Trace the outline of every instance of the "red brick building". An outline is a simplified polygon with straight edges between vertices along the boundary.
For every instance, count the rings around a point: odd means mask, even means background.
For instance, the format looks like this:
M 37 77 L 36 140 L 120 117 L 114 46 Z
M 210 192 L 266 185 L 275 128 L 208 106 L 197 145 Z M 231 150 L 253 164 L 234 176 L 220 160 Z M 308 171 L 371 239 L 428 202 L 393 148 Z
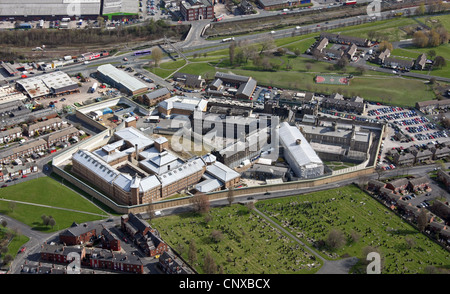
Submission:
M 93 242 L 100 235 L 103 228 L 101 225 L 97 225 L 93 226 L 92 225 L 84 224 L 79 225 L 74 222 L 70 228 L 60 233 L 59 236 L 60 242 L 66 245 L 79 245 Z
M 185 21 L 189 21 L 207 19 L 214 19 L 214 7 L 212 3 L 208 0 L 189 0 L 187 1 L 181 1 L 180 6 L 180 11 Z

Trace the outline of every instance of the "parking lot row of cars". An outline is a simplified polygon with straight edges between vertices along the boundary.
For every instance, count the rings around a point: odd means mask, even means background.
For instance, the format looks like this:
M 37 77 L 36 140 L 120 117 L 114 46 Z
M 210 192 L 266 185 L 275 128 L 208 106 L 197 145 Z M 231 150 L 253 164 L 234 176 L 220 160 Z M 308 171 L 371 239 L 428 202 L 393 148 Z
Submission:
M 402 111 L 405 109 L 401 107 L 397 107 L 391 106 L 389 107 L 384 107 L 376 109 L 370 110 L 368 111 L 368 115 L 371 116 L 375 116 L 383 114 L 387 114 L 397 112 Z M 416 112 L 413 110 L 412 110 L 412 111 Z
M 418 140 L 431 140 L 441 138 L 447 138 L 448 136 L 448 134 L 446 130 L 441 130 L 443 131 L 438 131 L 422 134 L 415 134 L 415 138 Z
M 427 118 L 422 116 L 418 117 L 409 119 L 399 120 L 401 121 L 395 121 L 393 122 L 400 126 L 413 125 L 424 123 L 428 123 L 431 121 Z

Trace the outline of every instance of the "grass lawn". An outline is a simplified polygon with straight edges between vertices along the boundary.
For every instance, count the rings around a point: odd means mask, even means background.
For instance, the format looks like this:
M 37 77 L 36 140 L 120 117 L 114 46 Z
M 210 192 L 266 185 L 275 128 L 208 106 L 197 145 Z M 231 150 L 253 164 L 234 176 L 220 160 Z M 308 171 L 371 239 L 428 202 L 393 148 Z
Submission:
M 25 236 L 3 227 L 0 227 L 0 248 L 7 246 L 7 250 L 4 254 L 0 252 L 0 260 L 4 258 L 4 256 L 9 255 L 10 255 L 14 258 L 17 254 L 19 250 L 23 245 L 24 244 L 29 241 L 29 238 Z M 10 236 L 13 236 L 11 240 Z
M 212 208 L 209 213 L 211 220 L 206 223 L 205 216 L 194 213 L 188 213 L 160 218 L 152 219 L 150 224 L 159 231 L 162 238 L 173 248 L 182 254 L 183 258 L 188 262 L 188 253 L 191 240 L 194 240 L 197 251 L 197 258 L 192 266 L 200 273 L 204 273 L 203 268 L 204 258 L 207 253 L 211 254 L 216 264 L 221 267 L 224 274 L 264 274 L 311 273 L 315 273 L 321 265 L 312 254 L 304 250 L 300 245 L 284 235 L 279 230 L 274 228 L 267 222 L 246 207 L 238 204 L 220 208 Z M 216 242 L 209 235 L 214 231 L 221 231 L 222 239 Z
M 106 214 L 83 197 L 51 178 L 47 177 L 43 177 L 7 187 L 0 190 L 0 198 L 37 204 L 53 206 L 59 208 L 66 208 L 89 213 Z M 11 211 L 8 201 L 0 201 L 0 212 L 26 224 L 38 230 L 42 230 L 48 232 L 63 229 L 70 226 L 75 221 L 79 223 L 95 220 L 102 219 L 100 216 L 58 209 L 27 204 L 16 203 L 15 208 Z M 42 214 L 53 216 L 57 225 L 53 228 L 43 226 L 41 218 Z
M 338 259 L 342 257 L 355 256 L 361 260 L 365 260 L 363 253 L 365 247 L 370 246 L 378 250 L 384 263 L 382 273 L 396 274 L 401 273 L 423 273 L 426 266 L 431 265 L 442 268 L 450 269 L 450 253 L 429 239 L 388 209 L 355 186 L 347 186 L 340 188 L 303 195 L 256 202 L 256 207 L 275 221 L 284 226 L 295 235 L 306 243 L 317 247 L 321 254 L 328 259 Z M 344 233 L 346 242 L 343 246 L 337 249 L 331 249 L 322 243 L 333 228 Z M 353 270 L 357 273 L 365 273 L 365 265 L 357 264 Z M 357 236 L 352 240 L 351 235 Z
M 398 41 L 404 39 L 408 38 L 406 32 L 400 29 L 404 26 L 417 25 L 417 23 L 411 18 L 407 18 L 404 17 L 387 20 L 379 21 L 371 23 L 371 22 L 359 25 L 338 28 L 328 31 L 332 33 L 337 33 L 339 32 L 344 35 L 354 36 L 355 37 L 368 38 L 368 32 L 374 31 L 381 34 L 390 42 Z
M 259 85 L 268 85 L 280 88 L 303 90 L 331 94 L 335 92 L 341 93 L 345 96 L 351 96 L 358 95 L 369 101 L 391 103 L 396 105 L 409 107 L 414 106 L 417 101 L 424 101 L 434 99 L 434 94 L 423 81 L 416 79 L 407 79 L 383 75 L 375 76 L 363 75 L 365 76 L 355 76 L 351 81 L 349 86 L 341 85 L 336 85 L 314 84 L 315 73 L 288 72 L 280 71 L 272 74 L 262 71 L 238 70 L 230 70 L 236 74 L 247 76 L 251 76 L 257 80 Z

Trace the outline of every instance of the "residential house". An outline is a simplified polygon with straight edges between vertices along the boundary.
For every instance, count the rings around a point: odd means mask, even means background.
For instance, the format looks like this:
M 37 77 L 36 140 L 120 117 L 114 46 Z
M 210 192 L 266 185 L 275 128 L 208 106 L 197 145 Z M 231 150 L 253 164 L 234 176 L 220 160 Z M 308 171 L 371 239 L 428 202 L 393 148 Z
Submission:
M 442 182 L 446 187 L 449 192 L 450 190 L 450 173 L 448 171 L 440 170 L 442 169 L 438 170 L 437 175 L 438 180 Z
M 414 65 L 414 69 L 421 70 L 423 70 L 425 67 L 427 59 L 426 55 L 423 53 L 418 56 L 419 57 L 415 60 Z
M 427 176 L 423 176 L 421 177 L 420 177 L 409 180 L 409 187 L 410 191 L 417 192 L 415 191 L 426 190 L 429 186 L 429 179 Z
M 24 128 L 24 132 L 27 136 L 31 137 L 35 135 L 41 135 L 47 131 L 60 129 L 61 128 L 66 125 L 67 125 L 67 123 L 62 121 L 60 117 L 57 117 L 46 120 L 41 121 L 30 125 L 28 125 Z
M 415 161 L 415 157 L 413 154 L 404 152 L 400 153 L 399 154 L 398 152 L 393 155 L 393 161 L 396 165 L 401 166 L 409 165 L 413 165 Z
M 152 229 L 152 230 L 147 232 L 147 234 L 143 235 L 139 233 L 135 235 L 134 242 L 136 244 L 143 250 L 146 256 L 152 257 L 160 255 L 165 252 L 169 249 L 168 245 L 160 238 L 159 234 L 156 230 Z
M 378 56 L 377 58 L 377 62 L 380 64 L 383 64 L 385 60 L 385 59 L 389 57 L 391 52 L 390 51 L 389 49 L 384 49 L 386 50 L 381 51 Z
M 85 258 L 83 261 L 82 265 L 89 266 L 94 269 L 99 269 L 132 273 L 140 274 L 144 274 L 144 266 L 142 260 L 137 255 L 118 252 L 114 252 L 109 250 L 93 248 L 86 250 Z
M 29 156 L 36 152 L 42 151 L 47 149 L 47 142 L 41 138 L 37 140 L 31 140 L 21 145 L 7 148 L 0 151 L 0 163 L 7 163 L 18 158 Z
M 383 182 L 376 180 L 369 180 L 368 185 L 368 189 L 372 191 L 376 192 L 380 191 L 381 188 L 385 188 L 386 184 Z
M 352 60 L 357 51 L 358 47 L 354 44 L 353 43 L 345 50 L 344 54 L 345 53 L 349 60 Z
M 86 223 L 80 225 L 74 222 L 71 227 L 65 230 L 59 234 L 59 238 L 60 242 L 66 245 L 79 245 L 89 243 L 91 243 L 96 240 L 101 233 L 102 229 L 103 229 L 101 225 L 90 225 Z
M 79 134 L 79 130 L 77 128 L 73 127 L 69 127 L 62 130 L 55 132 L 51 134 L 46 138 L 48 148 L 49 147 L 56 145 L 59 142 L 67 141 L 72 138 L 78 135 Z
M 188 74 L 180 72 L 178 72 L 173 75 L 173 80 L 178 82 L 184 85 L 185 87 L 197 89 L 199 88 L 203 88 L 205 84 L 205 79 L 203 79 L 200 75 Z
M 383 67 L 385 67 L 400 70 L 407 71 L 411 70 L 414 64 L 414 62 L 410 60 L 399 59 L 388 57 L 386 58 L 385 58 L 383 64 L 382 62 Z
M 129 215 L 123 215 L 121 218 L 121 228 L 123 232 L 125 232 L 130 236 L 134 238 L 135 235 L 139 234 L 143 235 L 147 235 L 148 232 L 152 230 L 152 229 L 148 223 L 140 218 L 136 217 L 138 216 L 132 213 L 127 214 Z
M 323 38 L 319 40 L 314 48 L 316 51 L 317 49 L 317 51 L 322 53 L 324 49 L 325 49 L 329 42 L 327 38 Z
M 103 250 L 104 249 L 108 249 L 114 251 L 121 251 L 121 242 L 117 235 L 113 233 L 109 228 L 103 227 L 100 238 L 101 240 Z
M 19 127 L 13 127 L 15 128 L 7 129 L 5 130 L 0 132 L 0 144 L 7 143 L 14 140 L 19 138 L 22 137 L 22 129 Z
M 68 263 L 72 261 L 73 257 L 67 257 L 71 253 L 75 253 L 79 255 L 81 259 L 85 258 L 86 251 L 84 246 L 67 246 L 59 244 L 49 244 L 45 243 L 41 245 L 40 258 L 42 261 L 46 261 L 54 263 Z
M 158 265 L 159 267 L 164 273 L 169 274 L 187 274 L 187 271 L 184 269 L 182 260 L 173 254 L 168 252 L 163 252 L 160 256 Z
M 402 192 L 407 189 L 409 182 L 406 178 L 398 178 L 400 179 L 393 180 L 389 182 L 386 184 L 386 188 L 398 193 Z
M 450 148 L 445 146 L 446 147 L 440 148 L 433 147 L 432 146 L 431 151 L 433 154 L 433 160 L 438 160 L 443 159 L 449 156 L 450 154 Z
M 410 152 L 410 153 L 414 155 L 415 157 L 415 163 L 418 163 L 423 162 L 428 160 L 432 160 L 433 154 L 429 149 L 422 149 L 420 150 L 414 147 L 410 147 L 408 148 Z

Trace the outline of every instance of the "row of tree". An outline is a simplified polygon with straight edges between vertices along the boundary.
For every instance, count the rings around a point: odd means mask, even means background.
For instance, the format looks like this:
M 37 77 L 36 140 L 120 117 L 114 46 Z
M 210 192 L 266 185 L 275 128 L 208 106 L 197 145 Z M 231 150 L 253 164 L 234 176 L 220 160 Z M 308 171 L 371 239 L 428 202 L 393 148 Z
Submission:
M 94 44 L 114 44 L 133 41 L 138 39 L 155 40 L 166 36 L 180 38 L 187 33 L 189 26 L 170 26 L 163 20 L 156 21 L 151 19 L 143 24 L 131 26 L 119 26 L 112 30 L 102 28 L 70 29 L 61 30 L 57 29 L 41 29 L 19 30 L 4 30 L 0 31 L 0 45 L 4 46 L 29 47 L 42 46 L 43 43 L 47 46 L 72 46 L 82 44 L 86 46 Z
M 416 31 L 413 36 L 413 41 L 414 45 L 420 48 L 429 47 L 436 47 L 442 44 L 445 44 L 449 42 L 450 35 L 445 28 L 441 26 L 441 27 L 434 28 L 428 31 Z

